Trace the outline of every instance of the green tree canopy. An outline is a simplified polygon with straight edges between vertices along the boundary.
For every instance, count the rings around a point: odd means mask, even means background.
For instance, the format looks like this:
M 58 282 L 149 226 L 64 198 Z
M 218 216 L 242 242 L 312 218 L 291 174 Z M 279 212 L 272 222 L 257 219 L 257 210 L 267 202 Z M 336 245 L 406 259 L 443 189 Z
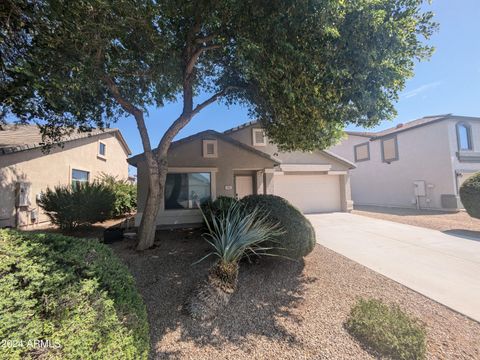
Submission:
M 153 193 L 152 185 L 160 183 L 161 194 L 166 174 L 166 153 L 173 138 L 202 109 L 217 100 L 248 105 L 251 116 L 263 124 L 269 137 L 283 150 L 309 150 L 326 148 L 341 137 L 343 128 L 349 124 L 372 126 L 395 115 L 394 104 L 407 78 L 413 74 L 414 61 L 428 58 L 433 49 L 425 43 L 435 29 L 431 13 L 422 11 L 423 0 L 228 0 L 221 1 L 141 0 L 44 0 L 8 0 L 0 7 L 1 31 L 0 105 L 3 114 L 12 113 L 23 121 L 43 120 L 42 132 L 53 141 L 62 133 L 77 127 L 84 131 L 92 127 L 104 127 L 126 115 L 133 115 L 138 125 L 150 173 L 151 197 L 162 197 Z M 183 100 L 183 110 L 177 119 L 158 119 L 172 124 L 153 151 L 144 123 L 144 114 L 150 106 L 161 107 L 174 100 Z M 204 103 L 195 104 L 195 98 L 202 91 L 212 95 Z M 144 213 L 151 213 L 160 203 L 147 203 Z

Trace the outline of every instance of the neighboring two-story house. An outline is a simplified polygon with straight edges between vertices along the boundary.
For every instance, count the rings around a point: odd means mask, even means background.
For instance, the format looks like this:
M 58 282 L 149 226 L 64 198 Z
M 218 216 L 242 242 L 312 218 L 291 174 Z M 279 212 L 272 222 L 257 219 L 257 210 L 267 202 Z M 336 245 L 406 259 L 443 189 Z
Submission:
M 356 205 L 374 205 L 396 207 L 410 207 L 449 210 L 457 210 L 463 208 L 458 195 L 461 184 L 470 176 L 480 170 L 480 118 L 447 114 L 422 118 L 379 132 L 347 132 L 346 138 L 339 144 L 330 149 L 334 153 L 355 163 L 356 167 L 351 173 L 352 198 Z
M 102 173 L 110 174 L 126 180 L 128 176 L 128 168 L 127 157 L 132 153 L 118 129 L 93 130 L 87 133 L 75 133 L 66 138 L 62 139 L 63 147 L 53 146 L 49 153 L 42 152 L 42 138 L 38 127 L 30 125 L 5 125 L 0 128 L 0 227 L 16 227 L 25 228 L 48 222 L 48 218 L 40 209 L 37 202 L 42 191 L 49 187 L 93 181 Z
M 328 151 L 304 152 L 280 152 L 275 145 L 269 142 L 258 122 L 251 122 L 221 133 L 212 130 L 204 131 L 172 143 L 168 153 L 168 162 L 169 166 L 165 189 L 165 206 L 160 211 L 157 221 L 157 225 L 191 224 L 200 223 L 202 219 L 198 206 L 203 202 L 221 195 L 240 198 L 250 194 L 274 194 L 284 197 L 304 213 L 339 211 L 350 211 L 352 207 L 349 173 L 355 166 L 350 162 Z M 128 159 L 130 164 L 137 167 L 138 210 L 135 224 L 139 224 L 148 191 L 147 170 L 143 155 L 141 154 Z

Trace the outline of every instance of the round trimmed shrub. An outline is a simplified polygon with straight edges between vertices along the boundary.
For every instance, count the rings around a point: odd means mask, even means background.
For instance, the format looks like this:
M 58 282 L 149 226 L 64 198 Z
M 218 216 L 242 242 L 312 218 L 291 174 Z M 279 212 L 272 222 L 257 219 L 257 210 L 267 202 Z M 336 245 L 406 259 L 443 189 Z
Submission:
M 472 217 L 480 219 L 480 172 L 473 175 L 464 182 L 460 188 L 460 198 L 468 214 Z
M 133 277 L 108 247 L 92 239 L 81 239 L 55 234 L 36 234 L 5 230 L 0 230 L 0 310 L 1 318 L 0 324 L 0 338 L 21 346 L 0 346 L 0 359 L 43 358 L 48 359 L 147 359 L 149 351 L 149 332 L 145 305 L 136 289 Z M 38 346 L 37 340 L 49 346 Z
M 273 195 L 249 195 L 240 200 L 245 205 L 247 209 L 253 209 L 257 207 L 263 210 L 263 216 L 267 216 L 272 223 L 280 223 L 284 230 L 284 234 L 276 237 L 275 243 L 271 245 L 277 248 L 273 251 L 279 255 L 295 259 L 299 259 L 306 256 L 313 250 L 316 243 L 315 232 L 313 227 L 309 221 L 298 209 L 293 206 L 285 199 L 281 197 Z

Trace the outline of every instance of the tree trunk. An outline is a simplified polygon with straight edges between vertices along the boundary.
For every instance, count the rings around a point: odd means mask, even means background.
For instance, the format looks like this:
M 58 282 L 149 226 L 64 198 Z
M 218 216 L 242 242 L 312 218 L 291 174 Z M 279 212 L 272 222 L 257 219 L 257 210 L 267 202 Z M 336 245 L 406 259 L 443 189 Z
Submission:
M 230 299 L 237 287 L 238 271 L 239 267 L 238 263 L 231 263 L 225 264 L 220 262 L 213 265 L 209 272 L 208 278 L 199 284 L 194 290 L 190 297 L 184 305 L 184 310 L 193 318 L 199 320 L 208 320 L 214 318 L 222 308 L 229 304 Z
M 162 204 L 163 196 L 161 196 L 163 188 L 160 183 L 158 174 L 152 174 L 149 170 L 149 187 L 145 206 L 143 210 L 141 221 L 138 232 L 138 241 L 136 249 L 139 250 L 144 250 L 153 246 L 155 240 L 156 226 L 156 219 L 160 208 Z
M 156 220 L 159 212 L 164 206 L 164 189 L 166 176 L 168 169 L 167 161 L 157 161 L 151 152 L 146 156 L 148 172 L 148 190 L 146 202 L 143 211 L 138 233 L 138 241 L 136 249 L 141 251 L 149 248 L 153 246 L 155 240 L 156 228 Z

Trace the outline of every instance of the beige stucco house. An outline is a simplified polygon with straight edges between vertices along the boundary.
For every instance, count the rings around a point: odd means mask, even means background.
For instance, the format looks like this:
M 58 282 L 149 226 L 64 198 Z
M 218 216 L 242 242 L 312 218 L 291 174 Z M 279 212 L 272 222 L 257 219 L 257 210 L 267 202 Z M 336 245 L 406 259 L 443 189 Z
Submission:
M 275 145 L 269 142 L 260 126 L 254 121 L 222 133 L 211 130 L 202 132 L 172 143 L 168 155 L 169 168 L 166 182 L 165 197 L 165 208 L 161 209 L 157 221 L 158 225 L 192 224 L 201 222 L 201 215 L 198 207 L 201 202 L 222 195 L 241 198 L 250 194 L 274 194 L 284 197 L 305 213 L 340 211 L 350 211 L 352 207 L 350 188 L 349 171 L 355 167 L 352 163 L 327 151 L 318 151 L 310 153 L 298 152 L 280 152 Z M 129 158 L 129 164 L 137 167 L 138 191 L 138 212 L 136 220 L 139 225 L 148 190 L 147 171 L 142 154 Z
M 380 132 L 347 132 L 345 140 L 329 150 L 355 163 L 356 169 L 351 171 L 352 197 L 356 205 L 373 205 L 410 208 L 411 207 L 447 210 L 457 210 L 462 208 L 458 193 L 459 187 L 470 176 L 480 170 L 480 118 L 448 114 L 421 118 Z
M 0 128 L 0 227 L 32 227 L 48 222 L 48 218 L 42 212 L 37 203 L 40 193 L 48 187 L 52 188 L 58 185 L 70 184 L 76 182 L 92 181 L 102 173 L 110 174 L 124 179 L 128 178 L 128 168 L 127 157 L 132 153 L 118 129 L 94 130 L 88 133 L 74 133 L 63 140 L 63 147 L 54 146 L 49 153 L 44 153 L 40 144 L 42 140 L 38 127 L 29 125 L 7 125 Z

